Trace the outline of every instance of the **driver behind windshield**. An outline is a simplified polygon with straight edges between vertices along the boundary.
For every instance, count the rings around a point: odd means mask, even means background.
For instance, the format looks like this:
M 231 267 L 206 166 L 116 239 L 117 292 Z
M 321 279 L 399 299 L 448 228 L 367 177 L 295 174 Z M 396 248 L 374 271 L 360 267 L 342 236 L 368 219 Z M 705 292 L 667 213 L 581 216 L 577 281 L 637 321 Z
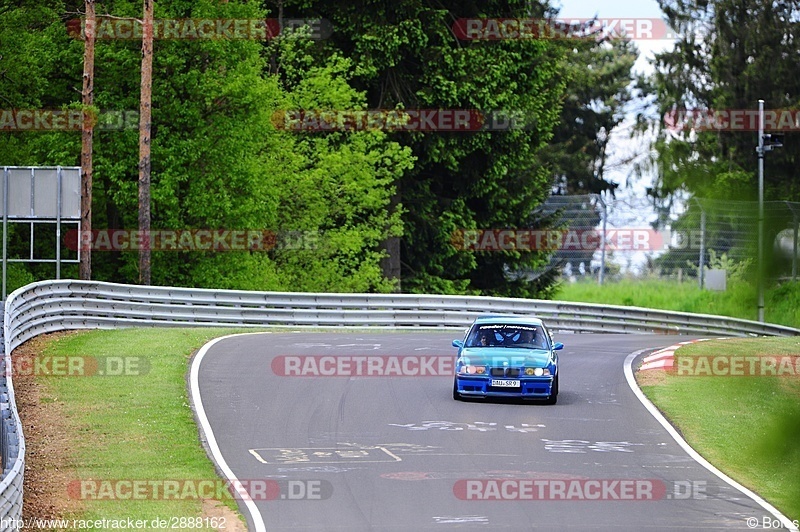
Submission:
M 493 331 L 487 330 L 483 330 L 479 333 L 478 342 L 478 346 L 490 346 L 494 345 L 493 338 Z
M 492 339 L 493 335 L 493 331 L 489 329 L 481 329 L 473 333 L 471 340 L 468 345 L 470 347 L 485 347 L 495 345 Z
M 524 344 L 527 346 L 534 343 L 534 336 L 533 331 L 525 330 L 521 332 L 518 344 Z

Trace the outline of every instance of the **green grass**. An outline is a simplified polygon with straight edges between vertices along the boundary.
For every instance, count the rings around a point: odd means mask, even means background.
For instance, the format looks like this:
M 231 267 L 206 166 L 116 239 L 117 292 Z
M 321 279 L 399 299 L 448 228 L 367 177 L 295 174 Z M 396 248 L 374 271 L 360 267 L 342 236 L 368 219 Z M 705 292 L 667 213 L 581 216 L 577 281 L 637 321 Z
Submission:
M 731 477 L 761 495 L 791 519 L 800 518 L 800 390 L 800 377 L 728 376 L 681 376 L 667 373 L 658 385 L 642 386 L 642 390 L 677 428 L 689 444 L 709 461 Z M 750 356 L 759 354 L 800 356 L 800 338 L 755 338 L 702 342 L 679 348 L 678 357 L 691 356 L 735 355 Z
M 120 479 L 177 480 L 189 479 L 212 480 L 219 478 L 199 441 L 198 432 L 189 404 L 186 380 L 189 358 L 194 351 L 212 338 L 235 332 L 253 332 L 253 330 L 204 328 L 200 329 L 133 329 L 83 332 L 62 337 L 47 343 L 42 356 L 89 356 L 146 357 L 150 364 L 149 373 L 139 376 L 38 376 L 37 381 L 52 399 L 62 404 L 67 420 L 72 458 L 77 470 L 77 479 L 114 480 Z M 66 517 L 81 519 L 152 519 L 160 517 L 198 517 L 202 515 L 202 501 L 195 499 L 178 500 L 83 500 L 85 511 L 80 515 Z M 236 510 L 235 501 L 228 499 L 225 504 Z
M 628 279 L 617 282 L 608 282 L 601 286 L 594 282 L 563 283 L 559 288 L 554 298 L 558 300 L 631 306 L 720 315 L 753 320 L 757 319 L 757 293 L 754 287 L 744 282 L 729 282 L 727 291 L 721 292 L 699 289 L 696 282 L 680 282 L 656 279 Z M 800 328 L 800 282 L 787 283 L 771 288 L 765 292 L 765 321 Z

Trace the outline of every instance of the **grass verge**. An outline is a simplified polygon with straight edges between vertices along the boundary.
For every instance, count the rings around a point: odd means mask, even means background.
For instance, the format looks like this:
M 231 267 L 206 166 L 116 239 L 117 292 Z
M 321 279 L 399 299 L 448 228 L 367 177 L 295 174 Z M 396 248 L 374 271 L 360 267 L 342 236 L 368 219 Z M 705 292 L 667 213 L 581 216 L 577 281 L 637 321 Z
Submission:
M 656 384 L 647 385 L 646 372 L 637 375 L 643 391 L 682 434 L 688 443 L 705 458 L 729 476 L 762 496 L 791 519 L 800 519 L 800 392 L 800 377 L 795 370 L 782 376 L 689 376 L 663 372 Z M 775 355 L 800 356 L 800 338 L 750 338 L 701 342 L 681 347 L 676 353 L 676 368 L 680 357 L 697 357 Z
M 103 487 L 97 491 L 98 499 L 82 495 L 77 480 L 217 480 L 214 467 L 201 445 L 189 402 L 186 382 L 189 359 L 194 351 L 212 338 L 236 332 L 253 332 L 253 329 L 196 329 L 134 329 L 63 333 L 42 343 L 39 351 L 28 356 L 49 357 L 118 357 L 136 361 L 137 370 L 128 371 L 126 375 L 63 376 L 39 375 L 33 377 L 40 388 L 37 401 L 43 409 L 58 409 L 58 418 L 54 422 L 63 423 L 65 436 L 58 446 L 66 453 L 62 463 L 49 464 L 50 473 L 59 475 L 55 496 L 70 502 L 54 516 L 86 520 L 115 519 L 151 520 L 177 517 L 196 518 L 208 515 L 208 502 L 197 498 L 166 499 L 149 496 L 145 498 L 116 498 L 116 494 L 104 493 L 114 499 L 99 500 Z M 234 513 L 224 512 L 228 515 L 226 530 L 244 530 L 242 523 L 231 523 L 231 517 L 238 520 Z M 236 511 L 236 502 L 229 497 L 221 497 L 221 504 Z M 34 451 L 29 458 L 33 461 L 42 457 Z M 192 525 L 193 530 L 217 530 L 212 527 L 196 528 Z M 33 368 L 31 361 L 23 367 Z
M 726 291 L 720 292 L 700 289 L 695 282 L 684 282 L 656 279 L 628 279 L 615 282 L 608 282 L 601 286 L 594 282 L 563 283 L 553 298 L 557 300 L 643 307 L 659 309 L 720 315 L 753 320 L 757 319 L 757 290 L 747 282 L 730 282 Z M 767 322 L 796 327 L 800 327 L 800 282 L 787 282 L 765 291 L 765 318 Z

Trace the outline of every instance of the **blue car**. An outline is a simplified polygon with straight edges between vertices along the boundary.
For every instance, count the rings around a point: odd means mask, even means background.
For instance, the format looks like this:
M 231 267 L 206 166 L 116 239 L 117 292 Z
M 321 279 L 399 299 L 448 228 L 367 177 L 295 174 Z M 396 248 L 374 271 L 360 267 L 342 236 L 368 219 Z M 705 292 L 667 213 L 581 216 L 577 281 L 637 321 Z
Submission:
M 542 399 L 548 404 L 556 404 L 559 385 L 558 358 L 557 351 L 563 349 L 563 343 L 553 341 L 550 333 L 540 319 L 521 316 L 487 316 L 477 318 L 469 328 L 463 340 L 453 340 L 452 345 L 458 348 L 452 397 L 456 400 L 468 397 L 507 397 L 529 399 Z

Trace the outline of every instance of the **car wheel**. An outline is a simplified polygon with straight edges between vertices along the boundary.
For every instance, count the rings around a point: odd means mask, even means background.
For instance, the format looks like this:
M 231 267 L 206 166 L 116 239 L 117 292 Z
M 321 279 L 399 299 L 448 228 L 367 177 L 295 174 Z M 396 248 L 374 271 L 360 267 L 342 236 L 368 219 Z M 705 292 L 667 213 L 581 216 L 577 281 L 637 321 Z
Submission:
M 458 393 L 457 382 L 454 378 L 453 393 L 453 399 L 459 401 L 462 399 L 461 395 Z
M 555 376 L 551 391 L 551 395 L 545 400 L 545 404 L 550 405 L 555 405 L 557 402 L 559 387 L 559 382 L 558 375 Z

